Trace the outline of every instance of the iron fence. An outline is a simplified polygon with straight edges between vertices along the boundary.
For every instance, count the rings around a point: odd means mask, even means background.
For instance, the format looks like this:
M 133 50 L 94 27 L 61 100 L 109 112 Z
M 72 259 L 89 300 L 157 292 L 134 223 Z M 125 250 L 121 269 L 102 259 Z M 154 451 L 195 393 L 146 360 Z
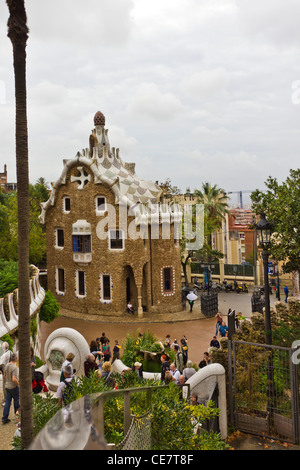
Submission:
M 229 341 L 229 387 L 230 421 L 241 431 L 254 434 L 263 434 L 269 437 L 289 441 L 295 444 L 299 444 L 299 367 L 292 360 L 294 349 L 277 346 L 239 341 Z

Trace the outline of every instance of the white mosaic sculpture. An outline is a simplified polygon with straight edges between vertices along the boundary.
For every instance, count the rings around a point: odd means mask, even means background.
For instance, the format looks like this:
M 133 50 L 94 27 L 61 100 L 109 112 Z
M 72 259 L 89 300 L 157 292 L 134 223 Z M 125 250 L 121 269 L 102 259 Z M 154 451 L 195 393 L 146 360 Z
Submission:
M 46 367 L 44 366 L 42 371 L 44 374 L 46 383 L 49 390 L 56 391 L 60 381 L 61 369 L 54 364 L 55 355 L 64 360 L 68 353 L 73 353 L 75 357 L 72 362 L 73 369 L 76 369 L 76 375 L 80 376 L 84 374 L 84 364 L 86 357 L 90 352 L 88 344 L 83 336 L 77 331 L 71 328 L 59 328 L 51 333 L 47 339 L 44 348 L 44 355 L 46 363 Z

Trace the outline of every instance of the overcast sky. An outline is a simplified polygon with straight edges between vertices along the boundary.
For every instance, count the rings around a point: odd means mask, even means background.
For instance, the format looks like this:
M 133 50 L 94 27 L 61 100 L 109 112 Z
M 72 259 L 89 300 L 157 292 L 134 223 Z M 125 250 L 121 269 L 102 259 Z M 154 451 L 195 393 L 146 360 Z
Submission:
M 287 177 L 290 168 L 299 168 L 300 96 L 300 4 L 299 0 L 117 0 L 25 0 L 30 31 L 27 47 L 27 68 L 30 183 L 42 176 L 49 182 L 59 179 L 65 158 L 73 158 L 77 152 L 87 147 L 95 113 L 99 110 L 105 115 L 111 145 L 119 149 L 123 160 L 136 163 L 136 171 L 140 178 L 163 182 L 167 177 L 184 192 L 188 186 L 193 190 L 207 181 L 229 191 L 262 189 L 269 174 L 281 181 Z M 7 35 L 8 7 L 3 0 L 0 4 L 0 103 L 1 115 L 0 138 L 0 172 L 7 163 L 10 181 L 15 181 L 15 113 L 12 47 Z

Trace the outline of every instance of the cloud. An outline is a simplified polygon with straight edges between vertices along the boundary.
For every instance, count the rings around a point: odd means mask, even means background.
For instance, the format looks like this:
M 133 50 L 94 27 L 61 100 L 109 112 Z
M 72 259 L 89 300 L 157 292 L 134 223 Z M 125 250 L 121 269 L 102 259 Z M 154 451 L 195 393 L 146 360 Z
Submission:
M 132 114 L 137 114 L 155 121 L 172 121 L 184 109 L 182 104 L 178 98 L 171 92 L 162 92 L 155 83 L 142 83 L 138 88 L 134 96 L 132 96 L 127 110 Z
M 70 158 L 87 146 L 95 112 L 99 110 L 105 114 L 111 146 L 119 147 L 122 159 L 136 162 L 136 170 L 141 178 L 163 181 L 169 177 L 181 189 L 198 187 L 206 180 L 232 191 L 261 186 L 270 174 L 284 180 L 290 168 L 299 167 L 299 126 L 300 104 L 292 103 L 293 83 L 300 78 L 300 43 L 298 21 L 300 6 L 297 0 L 272 0 L 245 2 L 233 0 L 117 0 L 110 2 L 99 0 L 84 2 L 77 0 L 25 0 L 30 31 L 27 47 L 27 72 L 30 179 L 33 183 L 40 175 L 53 182 L 60 176 L 63 158 Z M 8 8 L 5 2 L 0 2 L 0 55 L 0 79 L 5 87 L 5 102 L 1 105 L 2 125 L 0 129 L 1 148 L 0 169 L 7 162 L 10 181 L 15 180 L 14 108 L 15 104 L 12 48 L 7 35 Z

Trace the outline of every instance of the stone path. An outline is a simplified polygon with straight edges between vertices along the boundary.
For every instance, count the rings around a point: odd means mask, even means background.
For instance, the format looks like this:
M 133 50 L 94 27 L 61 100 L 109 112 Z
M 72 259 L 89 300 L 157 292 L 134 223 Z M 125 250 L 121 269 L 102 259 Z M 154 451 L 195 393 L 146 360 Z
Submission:
M 14 419 L 14 412 L 13 403 L 11 406 L 9 418 L 11 421 L 10 423 L 3 425 L 1 421 L 0 426 L 0 450 L 13 450 L 12 443 L 13 437 L 17 428 L 17 426 L 18 420 Z M 2 374 L 0 377 L 0 407 L 1 419 L 2 421 L 3 409 L 4 409 L 2 405 L 3 401 L 2 382 Z

